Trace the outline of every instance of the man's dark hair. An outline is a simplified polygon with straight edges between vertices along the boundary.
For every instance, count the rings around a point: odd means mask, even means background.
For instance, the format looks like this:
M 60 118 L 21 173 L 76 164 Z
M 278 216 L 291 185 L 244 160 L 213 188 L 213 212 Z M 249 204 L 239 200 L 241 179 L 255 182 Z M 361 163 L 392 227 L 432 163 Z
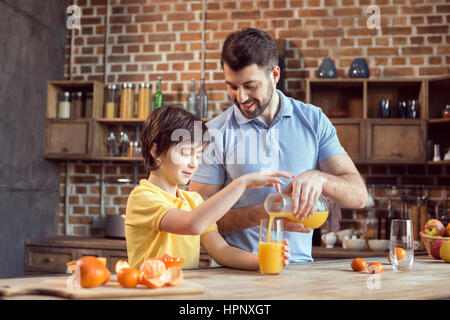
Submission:
M 238 71 L 245 67 L 246 67 L 255 63 L 261 68 L 265 69 L 266 72 L 270 72 L 272 68 L 278 64 L 278 54 L 277 47 L 271 36 L 264 31 L 252 28 L 248 28 L 230 34 L 226 39 L 223 46 L 221 58 L 221 63 L 222 69 L 225 63 L 234 71 Z
M 204 150 L 210 139 L 202 140 L 207 132 L 207 128 L 200 118 L 184 109 L 179 107 L 167 105 L 153 111 L 144 124 L 140 139 L 140 144 L 144 161 L 144 167 L 148 174 L 159 167 L 156 162 L 150 151 L 155 143 L 157 146 L 156 152 L 158 156 L 166 153 L 171 146 L 184 141 L 185 135 L 181 136 L 177 134 L 172 136 L 176 129 L 185 131 L 179 131 L 189 133 L 190 143 L 198 142 L 202 144 Z M 194 141 L 195 137 L 194 132 L 195 123 L 201 124 L 201 141 Z

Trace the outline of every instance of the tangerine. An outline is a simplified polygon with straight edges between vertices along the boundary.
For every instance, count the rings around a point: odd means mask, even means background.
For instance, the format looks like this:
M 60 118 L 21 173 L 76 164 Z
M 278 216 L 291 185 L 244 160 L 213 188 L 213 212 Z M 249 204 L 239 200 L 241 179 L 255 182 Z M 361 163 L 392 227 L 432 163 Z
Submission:
M 146 277 L 150 279 L 158 278 L 162 276 L 166 271 L 166 268 L 164 263 L 160 260 L 156 258 L 147 258 L 142 264 L 139 271 L 145 273 Z
M 363 271 L 365 270 L 367 266 L 367 262 L 364 259 L 360 258 L 355 258 L 352 262 L 351 264 L 351 268 L 355 271 Z
M 117 274 L 117 279 L 121 286 L 125 288 L 132 288 L 136 287 L 139 281 L 140 273 L 136 268 L 121 268 Z
M 95 257 L 91 256 L 86 256 L 77 260 L 76 264 L 80 270 L 80 283 L 83 288 L 89 288 L 94 287 L 105 284 L 110 280 L 111 273 L 105 266 L 102 262 Z
M 148 278 L 145 272 L 141 272 L 140 274 L 139 281 L 140 284 L 143 284 L 149 288 L 157 288 L 162 287 L 165 283 L 165 281 L 160 278 Z
M 184 278 L 183 272 L 181 268 L 182 267 L 177 266 L 176 267 L 172 267 L 167 270 L 163 277 L 165 281 L 165 285 L 170 286 L 175 286 L 181 283 Z
M 374 262 L 369 264 L 367 269 L 369 273 L 373 273 L 371 274 L 378 273 L 382 273 L 384 269 L 383 265 L 381 263 L 377 262 Z

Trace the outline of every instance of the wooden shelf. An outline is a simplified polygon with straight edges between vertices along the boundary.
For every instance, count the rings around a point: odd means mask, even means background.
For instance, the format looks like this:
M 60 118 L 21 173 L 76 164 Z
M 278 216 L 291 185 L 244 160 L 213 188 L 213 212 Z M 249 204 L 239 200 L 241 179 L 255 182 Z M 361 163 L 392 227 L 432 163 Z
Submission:
M 442 165 L 449 164 L 450 166 L 450 160 L 444 160 L 440 161 L 427 161 L 427 164 L 430 165 Z
M 99 161 L 103 161 L 120 162 L 142 162 L 144 158 L 140 157 L 110 157 L 104 156 L 106 157 L 98 157 L 92 160 Z
M 119 124 L 139 125 L 142 125 L 145 121 L 145 120 L 137 118 L 99 118 L 98 117 L 97 122 L 104 124 L 118 125 Z
M 431 123 L 450 123 L 450 118 L 442 118 L 438 119 L 429 119 L 428 122 Z

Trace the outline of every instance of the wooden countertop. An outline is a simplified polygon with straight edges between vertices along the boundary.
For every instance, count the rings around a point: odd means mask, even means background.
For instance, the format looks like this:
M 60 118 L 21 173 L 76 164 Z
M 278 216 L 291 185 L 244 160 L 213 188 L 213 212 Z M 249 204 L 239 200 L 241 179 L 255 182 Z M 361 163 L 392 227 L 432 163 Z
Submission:
M 384 273 L 377 275 L 352 271 L 350 267 L 351 259 L 321 261 L 305 264 L 289 264 L 278 276 L 262 275 L 257 272 L 243 271 L 224 268 L 185 270 L 185 279 L 205 286 L 204 293 L 200 294 L 161 296 L 152 299 L 197 300 L 205 300 L 278 299 L 286 300 L 295 299 L 348 299 L 352 300 L 365 299 L 443 299 L 450 298 L 450 287 L 446 285 L 450 274 L 450 264 L 424 256 L 416 256 L 411 272 L 403 273 L 394 272 L 385 257 L 366 258 L 367 262 L 381 262 L 384 267 Z M 0 279 L 0 286 L 13 286 L 23 284 L 39 283 L 52 277 L 26 277 L 24 278 Z M 42 296 L 17 296 L 10 299 L 46 299 L 54 297 Z
M 31 246 L 65 247 L 72 248 L 101 249 L 120 250 L 126 251 L 126 243 L 125 239 L 102 238 L 69 236 L 55 236 L 53 237 L 47 237 L 32 239 L 26 239 L 24 244 Z M 388 251 L 383 252 L 368 250 L 363 250 L 359 251 L 347 249 L 341 247 L 327 248 L 319 246 L 312 246 L 312 256 L 315 260 L 334 259 L 347 259 L 359 257 L 368 257 L 387 256 Z M 426 250 L 416 250 L 414 254 L 419 255 L 426 254 Z

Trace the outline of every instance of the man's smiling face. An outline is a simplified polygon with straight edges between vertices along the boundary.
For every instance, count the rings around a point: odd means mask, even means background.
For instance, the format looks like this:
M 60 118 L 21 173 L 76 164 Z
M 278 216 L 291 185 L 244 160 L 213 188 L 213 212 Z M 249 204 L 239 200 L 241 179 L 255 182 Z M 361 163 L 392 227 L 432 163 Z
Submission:
M 225 80 L 229 97 L 241 111 L 244 116 L 250 119 L 255 118 L 262 114 L 269 104 L 274 93 L 275 85 L 271 78 L 271 74 L 268 76 L 265 70 L 261 68 L 256 64 L 249 65 L 238 71 L 234 71 L 225 63 L 223 67 Z

